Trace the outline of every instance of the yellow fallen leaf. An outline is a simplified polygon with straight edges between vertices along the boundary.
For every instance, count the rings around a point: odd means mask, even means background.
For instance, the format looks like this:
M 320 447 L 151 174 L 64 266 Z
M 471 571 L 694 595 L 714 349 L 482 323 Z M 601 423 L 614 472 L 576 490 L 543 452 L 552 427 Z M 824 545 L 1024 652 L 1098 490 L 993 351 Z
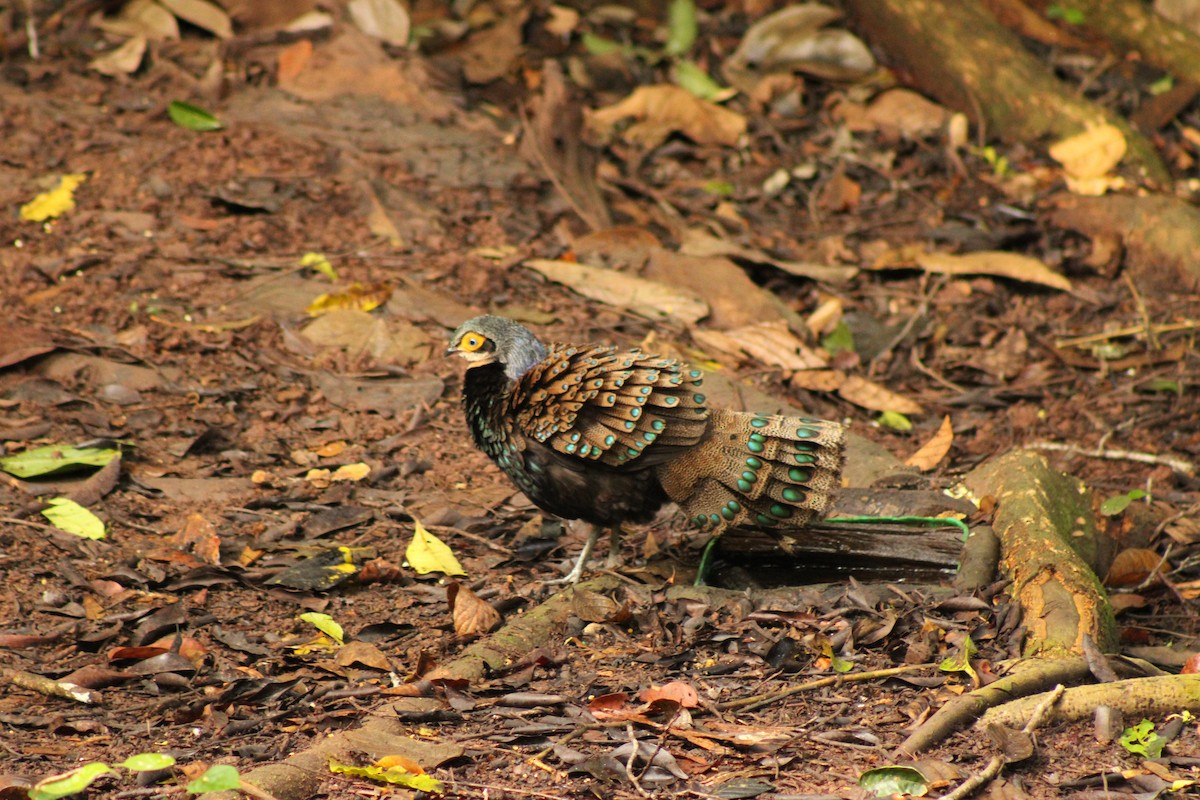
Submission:
M 912 466 L 921 471 L 928 471 L 937 466 L 947 454 L 953 442 L 953 432 L 950 418 L 947 414 L 943 420 L 937 432 L 923 445 L 905 461 L 906 465 Z
M 419 521 L 414 521 L 414 536 L 406 551 L 405 557 L 409 565 L 419 574 L 426 574 L 432 572 L 440 572 L 449 576 L 463 576 L 467 574 L 448 546 L 424 528 Z
M 64 497 L 58 497 L 46 501 L 49 507 L 40 512 L 57 528 L 81 537 L 96 540 L 105 538 L 106 532 L 104 523 L 90 511 L 76 502 Z
M 338 277 L 336 270 L 325 255 L 314 251 L 309 251 L 302 256 L 299 262 L 301 266 L 308 267 L 319 273 L 324 275 L 332 281 L 336 281 Z
M 378 283 L 366 285 L 359 283 L 353 283 L 343 291 L 319 295 L 307 308 L 307 313 L 311 316 L 319 316 L 330 311 L 340 309 L 354 309 L 368 312 L 386 303 L 393 293 L 393 287 L 387 283 Z
M 24 221 L 42 222 L 48 219 L 56 218 L 75 207 L 73 194 L 75 189 L 88 178 L 85 174 L 75 173 L 62 176 L 57 187 L 49 191 L 38 195 L 28 203 L 22 206 L 19 214 Z
M 1062 140 L 1049 147 L 1049 155 L 1063 165 L 1064 170 L 1068 176 L 1080 179 L 1098 178 L 1107 174 L 1120 162 L 1127 150 L 1127 142 L 1121 131 L 1115 126 L 1104 124 Z
M 330 478 L 332 482 L 345 481 L 356 482 L 364 479 L 370 474 L 371 468 L 365 463 L 359 462 L 357 463 L 344 465 L 340 467 L 334 472 Z

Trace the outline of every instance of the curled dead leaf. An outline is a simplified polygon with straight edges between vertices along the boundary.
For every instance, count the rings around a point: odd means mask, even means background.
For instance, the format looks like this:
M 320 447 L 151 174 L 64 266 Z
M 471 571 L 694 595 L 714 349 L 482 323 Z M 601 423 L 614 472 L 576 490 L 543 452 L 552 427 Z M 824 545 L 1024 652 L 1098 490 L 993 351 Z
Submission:
M 585 124 L 588 136 L 595 141 L 610 141 L 618 122 L 631 117 L 639 120 L 624 130 L 623 139 L 651 150 L 673 133 L 680 133 L 700 145 L 735 145 L 746 130 L 747 121 L 742 115 L 697 97 L 681 87 L 670 85 L 641 86 L 626 98 L 613 105 L 587 113 Z
M 1055 272 L 1038 260 L 1018 254 L 999 251 L 980 251 L 963 255 L 956 255 L 945 253 L 921 253 L 916 255 L 915 261 L 922 269 L 939 274 L 979 274 L 1010 278 L 1016 280 L 1048 286 L 1070 292 L 1072 284 L 1065 276 Z
M 1153 574 L 1165 569 L 1170 570 L 1171 566 L 1165 562 L 1156 551 L 1144 548 L 1127 548 L 1116 555 L 1104 580 L 1106 586 L 1126 586 L 1140 584 Z
M 930 471 L 941 462 L 948 452 L 953 442 L 953 430 L 950 418 L 947 414 L 938 429 L 932 437 L 905 461 L 906 465 L 914 467 L 921 471 Z

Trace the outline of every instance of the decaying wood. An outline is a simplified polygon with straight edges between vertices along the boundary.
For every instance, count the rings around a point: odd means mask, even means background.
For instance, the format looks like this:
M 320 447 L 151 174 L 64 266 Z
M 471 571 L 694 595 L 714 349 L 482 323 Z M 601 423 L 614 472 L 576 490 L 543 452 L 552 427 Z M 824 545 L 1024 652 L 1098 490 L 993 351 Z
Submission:
M 951 0 L 848 0 L 846 7 L 862 33 L 887 52 L 892 63 L 920 89 L 973 119 L 986 135 L 1027 142 L 1061 139 L 1081 132 L 1102 121 L 1120 128 L 1129 147 L 1126 159 L 1153 181 L 1167 183 L 1169 175 L 1150 142 L 1121 118 L 1084 99 L 1054 76 L 1050 69 L 1023 48 L 1019 39 L 995 20 L 982 5 Z

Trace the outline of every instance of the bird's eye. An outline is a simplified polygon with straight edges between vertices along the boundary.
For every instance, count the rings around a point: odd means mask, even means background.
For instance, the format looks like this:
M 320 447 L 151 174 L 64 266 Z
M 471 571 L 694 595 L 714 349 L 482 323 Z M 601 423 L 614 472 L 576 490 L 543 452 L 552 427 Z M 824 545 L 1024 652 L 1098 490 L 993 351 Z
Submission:
M 460 342 L 460 349 L 464 351 L 471 352 L 477 351 L 487 342 L 487 338 L 480 334 L 474 333 L 467 333 L 462 338 Z

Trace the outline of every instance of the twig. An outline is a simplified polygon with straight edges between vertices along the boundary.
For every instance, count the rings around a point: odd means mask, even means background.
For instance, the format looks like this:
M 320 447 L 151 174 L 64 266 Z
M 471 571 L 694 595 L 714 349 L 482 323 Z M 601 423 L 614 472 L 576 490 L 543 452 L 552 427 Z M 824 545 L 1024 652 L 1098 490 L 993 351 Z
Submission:
M 100 703 L 101 697 L 99 693 L 72 683 L 57 681 L 44 676 L 22 670 L 10 668 L 0 668 L 0 681 L 41 693 L 48 696 L 58 697 L 86 704 Z
M 1105 332 L 1078 337 L 1055 340 L 1055 346 L 1059 348 L 1072 347 L 1083 347 L 1117 338 L 1141 335 L 1154 336 L 1165 333 L 1200 328 L 1200 321 L 1188 320 L 1176 323 L 1170 323 L 1150 326 L 1149 330 L 1143 325 L 1125 327 Z
M 754 710 L 799 693 L 826 686 L 888 677 L 929 668 L 934 665 L 928 664 L 914 664 L 865 672 L 832 676 L 815 680 L 772 694 L 758 695 L 717 704 L 716 708 L 721 711 L 740 709 L 748 711 Z
M 1147 335 L 1148 342 L 1152 350 L 1160 350 L 1161 346 L 1148 310 L 1142 296 L 1138 290 L 1128 270 L 1123 272 L 1122 276 L 1129 289 Z
M 916 369 L 937 382 L 946 387 L 961 394 L 965 394 L 967 389 L 949 380 L 924 364 L 917 353 L 917 348 L 910 349 L 910 362 Z
M 1164 465 L 1189 477 L 1196 477 L 1196 466 L 1190 462 L 1176 457 L 1116 449 L 1090 449 L 1071 444 L 1052 442 L 1035 442 L 1022 445 L 1027 448 L 1070 453 L 1087 457 L 1114 460 L 1124 460 L 1154 465 Z
M 259 788 L 253 784 L 240 779 L 238 789 L 242 793 L 259 800 L 278 800 L 275 796 Z
M 997 777 L 1003 768 L 1008 762 L 1008 758 L 1002 754 L 993 757 L 984 769 L 970 777 L 952 791 L 942 796 L 939 800 L 962 800 Z M 1064 684 L 1058 684 L 1040 704 L 1036 707 L 1022 731 L 1026 735 L 1031 734 L 1041 723 L 1047 712 L 1062 696 L 1065 690 Z
M 628 760 L 625 765 L 625 771 L 628 779 L 640 796 L 645 797 L 649 796 L 645 789 L 641 785 L 638 776 L 634 774 L 633 767 L 634 763 L 640 751 L 640 744 L 635 735 L 632 723 L 626 723 L 626 731 L 633 748 Z

